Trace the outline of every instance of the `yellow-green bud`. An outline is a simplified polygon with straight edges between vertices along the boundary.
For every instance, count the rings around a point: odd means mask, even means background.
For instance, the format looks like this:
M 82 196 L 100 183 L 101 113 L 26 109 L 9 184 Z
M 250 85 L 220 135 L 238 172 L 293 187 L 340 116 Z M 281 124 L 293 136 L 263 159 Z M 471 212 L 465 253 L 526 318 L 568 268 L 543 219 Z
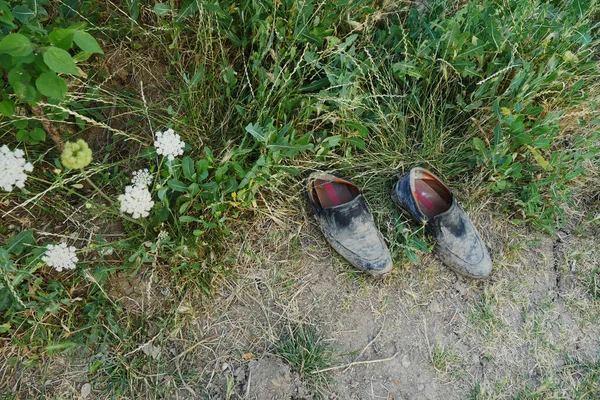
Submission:
M 567 62 L 572 62 L 576 63 L 579 61 L 577 56 L 573 53 L 570 51 L 566 51 L 563 56 L 564 61 Z
M 74 169 L 81 169 L 85 167 L 91 163 L 92 159 L 92 152 L 87 143 L 83 140 L 79 139 L 76 143 L 70 142 L 65 143 L 64 148 L 61 155 L 61 160 L 63 165 L 69 168 Z

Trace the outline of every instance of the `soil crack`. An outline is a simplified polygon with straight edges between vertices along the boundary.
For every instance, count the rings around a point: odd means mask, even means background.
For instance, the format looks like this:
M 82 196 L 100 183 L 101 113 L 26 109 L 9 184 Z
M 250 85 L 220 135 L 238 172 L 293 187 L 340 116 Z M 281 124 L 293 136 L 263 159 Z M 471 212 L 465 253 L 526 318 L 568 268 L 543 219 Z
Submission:
M 561 251 L 560 246 L 564 243 L 563 238 L 561 235 L 563 232 L 558 230 L 556 238 L 553 243 L 552 249 L 553 263 L 553 267 L 555 274 L 555 294 L 553 297 L 553 301 L 555 301 L 561 297 L 560 292 L 560 286 L 562 279 L 562 275 L 559 269 L 560 260 L 561 256 Z M 566 232 L 563 233 L 567 234 Z

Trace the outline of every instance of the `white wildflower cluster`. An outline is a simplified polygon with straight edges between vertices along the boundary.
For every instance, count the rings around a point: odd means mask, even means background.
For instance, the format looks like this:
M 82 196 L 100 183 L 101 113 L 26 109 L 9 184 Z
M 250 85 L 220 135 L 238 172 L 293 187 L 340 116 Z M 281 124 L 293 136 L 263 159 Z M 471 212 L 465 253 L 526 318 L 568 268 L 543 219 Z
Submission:
M 125 193 L 119 196 L 118 198 L 120 202 L 120 211 L 126 213 L 131 214 L 132 218 L 137 219 L 141 217 L 143 218 L 147 217 L 155 202 L 151 199 L 151 194 L 146 186 L 139 185 L 125 186 Z
M 126 213 L 131 214 L 133 219 L 143 218 L 147 217 L 154 204 L 147 186 L 152 183 L 153 178 L 147 169 L 141 169 L 133 173 L 132 183 L 134 184 L 125 187 L 125 193 L 117 198 L 120 200 L 120 211 Z
M 134 186 L 139 186 L 146 187 L 151 184 L 153 180 L 153 176 L 149 173 L 148 169 L 140 169 L 140 170 L 133 172 L 133 175 L 132 182 Z
M 156 138 L 154 144 L 157 150 L 157 154 L 161 154 L 165 157 L 172 161 L 177 156 L 183 154 L 183 150 L 185 143 L 181 140 L 180 135 L 175 133 L 172 128 L 164 132 L 156 131 Z
M 18 148 L 12 151 L 4 144 L 0 149 L 0 187 L 5 191 L 11 192 L 14 186 L 20 188 L 24 188 L 24 183 L 27 178 L 26 172 L 31 172 L 33 169 L 33 165 L 24 159 L 24 152 Z
M 165 240 L 169 238 L 168 232 L 164 230 L 161 230 L 157 236 L 157 242 L 160 242 Z
M 42 259 L 46 264 L 60 272 L 64 270 L 71 270 L 75 268 L 78 261 L 78 259 L 75 253 L 77 249 L 73 246 L 68 246 L 66 243 L 62 242 L 58 245 L 48 244 L 45 254 Z

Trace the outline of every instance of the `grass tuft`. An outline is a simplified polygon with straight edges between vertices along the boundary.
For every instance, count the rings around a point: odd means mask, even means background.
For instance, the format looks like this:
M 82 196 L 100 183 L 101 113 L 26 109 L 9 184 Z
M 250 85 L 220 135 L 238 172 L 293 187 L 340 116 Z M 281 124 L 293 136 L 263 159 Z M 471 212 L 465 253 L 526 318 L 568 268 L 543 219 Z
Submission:
M 292 370 L 298 373 L 301 377 L 316 394 L 323 394 L 323 391 L 331 380 L 330 374 L 326 372 L 321 371 L 332 366 L 333 353 L 321 334 L 314 326 L 302 324 L 292 328 L 281 337 L 275 345 L 274 353 L 283 358 L 288 362 Z

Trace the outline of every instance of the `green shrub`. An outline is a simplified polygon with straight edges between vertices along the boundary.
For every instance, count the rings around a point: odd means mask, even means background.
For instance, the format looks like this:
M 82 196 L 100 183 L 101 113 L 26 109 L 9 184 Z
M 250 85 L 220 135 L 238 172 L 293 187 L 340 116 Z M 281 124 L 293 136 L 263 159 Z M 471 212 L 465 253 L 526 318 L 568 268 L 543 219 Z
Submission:
M 81 22 L 69 24 L 63 13 L 57 18 L 50 17 L 47 10 L 51 3 L 47 0 L 43 1 L 0 1 L 0 27 L 5 35 L 0 41 L 0 72 L 7 77 L 0 88 L 0 114 L 9 117 L 14 117 L 13 122 L 16 129 L 16 140 L 31 143 L 43 142 L 46 137 L 46 132 L 41 122 L 25 118 L 22 110 L 15 115 L 15 110 L 24 108 L 27 114 L 43 117 L 45 112 L 37 105 L 41 102 L 55 104 L 66 99 L 68 90 L 68 82 L 74 77 L 80 77 L 86 74 L 76 65 L 86 61 L 94 54 L 104 54 L 96 39 L 85 30 L 87 24 Z M 52 139 L 61 144 L 60 136 L 54 135 Z

